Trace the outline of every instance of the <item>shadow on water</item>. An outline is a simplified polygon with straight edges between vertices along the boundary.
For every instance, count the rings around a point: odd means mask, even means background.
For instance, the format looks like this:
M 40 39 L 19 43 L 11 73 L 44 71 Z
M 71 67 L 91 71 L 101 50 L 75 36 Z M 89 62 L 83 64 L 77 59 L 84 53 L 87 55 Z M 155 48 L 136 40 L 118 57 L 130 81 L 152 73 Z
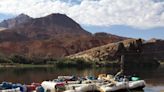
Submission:
M 129 91 L 125 91 L 128 92 L 144 92 L 144 90 L 131 90 Z

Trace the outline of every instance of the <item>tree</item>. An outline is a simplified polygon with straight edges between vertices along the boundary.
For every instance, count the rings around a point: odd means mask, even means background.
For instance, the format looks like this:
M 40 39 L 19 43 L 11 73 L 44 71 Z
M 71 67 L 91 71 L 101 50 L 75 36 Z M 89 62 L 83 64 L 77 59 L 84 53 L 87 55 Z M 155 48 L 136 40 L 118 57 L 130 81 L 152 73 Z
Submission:
M 126 51 L 126 49 L 123 43 L 121 41 L 118 45 L 116 54 L 119 54 L 119 56 L 125 53 Z
M 18 63 L 29 64 L 30 63 L 28 59 L 23 56 L 19 55 L 13 55 L 9 58 L 14 62 L 12 63 Z

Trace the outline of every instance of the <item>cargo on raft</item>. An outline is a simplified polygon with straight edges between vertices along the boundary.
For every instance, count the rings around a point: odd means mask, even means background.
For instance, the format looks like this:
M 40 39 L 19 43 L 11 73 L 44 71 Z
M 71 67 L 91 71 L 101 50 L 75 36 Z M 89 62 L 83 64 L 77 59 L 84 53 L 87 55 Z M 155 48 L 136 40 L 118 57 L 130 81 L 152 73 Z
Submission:
M 144 80 L 142 80 L 137 76 L 115 76 L 115 77 L 111 75 L 107 74 L 100 74 L 97 78 L 92 76 L 81 77 L 71 76 L 58 76 L 58 78 L 51 81 L 44 81 L 41 83 L 32 83 L 29 85 L 23 85 L 19 83 L 13 84 L 15 83 L 6 82 L 2 82 L 0 85 L 0 92 L 115 92 L 125 90 L 125 91 L 130 90 L 138 89 L 142 90 L 145 86 L 146 84 Z
M 111 75 L 102 74 L 97 77 L 99 78 L 91 77 L 83 77 L 67 76 L 57 77 L 59 78 L 52 81 L 43 81 L 41 84 L 42 87 L 44 88 L 45 92 L 78 92 L 116 92 L 122 90 L 131 90 L 138 89 L 142 90 L 145 86 L 146 85 L 145 81 L 140 79 L 139 77 L 131 76 L 120 76 L 116 78 Z

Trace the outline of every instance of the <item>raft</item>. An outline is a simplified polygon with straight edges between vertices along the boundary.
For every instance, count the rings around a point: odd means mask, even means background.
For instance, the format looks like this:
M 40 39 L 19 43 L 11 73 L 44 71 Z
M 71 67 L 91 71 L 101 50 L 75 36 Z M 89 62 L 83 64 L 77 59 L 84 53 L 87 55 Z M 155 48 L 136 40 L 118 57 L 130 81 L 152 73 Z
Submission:
M 134 89 L 140 89 L 144 88 L 146 84 L 144 80 L 140 80 L 136 81 L 129 81 L 128 86 L 128 88 L 133 90 Z
M 27 91 L 27 92 L 31 92 L 36 90 L 37 88 L 37 87 L 41 86 L 40 83 L 31 83 L 31 85 L 26 85 Z
M 43 81 L 41 84 L 42 87 L 44 88 L 45 92 L 58 92 L 59 90 L 64 91 L 65 89 L 64 83 L 63 82 L 59 82 L 47 81 Z
M 54 79 L 53 81 L 43 81 L 41 84 L 42 89 L 39 89 L 45 92 L 77 92 L 85 92 L 92 91 L 109 92 L 114 92 L 124 90 L 142 89 L 146 84 L 144 80 L 140 80 L 140 78 L 138 77 L 133 77 L 135 76 L 129 77 L 126 76 L 115 78 L 111 75 L 101 74 L 98 78 L 92 77 L 80 78 L 79 76 L 78 78 L 73 76 L 59 76 L 58 79 Z
M 145 87 L 145 85 L 146 85 L 144 80 L 139 80 L 137 81 L 122 82 L 117 82 L 114 84 L 115 83 L 111 83 L 100 86 L 99 90 L 103 92 L 113 92 L 123 90 L 128 90 L 141 89 Z
M 113 92 L 126 89 L 127 85 L 125 82 L 118 82 L 114 84 L 112 83 L 107 84 L 100 86 L 99 90 L 102 92 Z
M 0 90 L 0 92 L 22 92 L 19 87 L 17 88 L 8 89 Z
M 58 76 L 58 79 L 66 81 L 75 81 L 79 79 L 75 76 Z
M 72 85 L 67 85 L 66 88 L 67 90 L 63 92 L 85 92 L 92 91 L 90 92 L 98 91 L 98 89 L 96 85 L 94 84 L 70 84 Z
M 10 82 L 2 82 L 0 85 L 0 92 L 26 92 L 27 90 L 26 86 L 18 83 L 17 84 L 13 84 Z

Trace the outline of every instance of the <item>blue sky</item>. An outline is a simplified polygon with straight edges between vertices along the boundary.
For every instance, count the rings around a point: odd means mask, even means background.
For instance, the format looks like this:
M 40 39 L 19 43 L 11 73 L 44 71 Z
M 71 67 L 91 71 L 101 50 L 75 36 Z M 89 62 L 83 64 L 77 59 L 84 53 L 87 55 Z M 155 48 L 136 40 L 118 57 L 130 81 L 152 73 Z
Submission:
M 8 14 L 4 14 L 0 13 L 0 21 L 4 21 L 2 20 L 7 19 L 14 17 L 14 15 Z
M 136 38 L 142 38 L 146 39 L 155 38 L 159 38 L 164 39 L 164 0 L 1 0 L 0 5 L 0 21 L 13 17 L 22 13 L 24 13 L 30 16 L 35 18 L 40 17 L 42 17 L 52 13 L 60 13 L 68 15 L 70 17 L 80 24 L 87 30 L 93 33 L 98 32 L 102 32 L 102 31 L 122 36 L 124 36 Z
M 135 28 L 131 26 L 119 25 L 113 25 L 109 27 L 97 26 L 83 26 L 84 29 L 89 30 L 93 33 L 103 31 L 101 32 L 105 32 L 121 36 L 135 38 L 142 38 L 146 40 L 148 40 L 152 38 L 163 39 L 164 39 L 164 27 L 158 27 L 147 29 L 143 29 Z

